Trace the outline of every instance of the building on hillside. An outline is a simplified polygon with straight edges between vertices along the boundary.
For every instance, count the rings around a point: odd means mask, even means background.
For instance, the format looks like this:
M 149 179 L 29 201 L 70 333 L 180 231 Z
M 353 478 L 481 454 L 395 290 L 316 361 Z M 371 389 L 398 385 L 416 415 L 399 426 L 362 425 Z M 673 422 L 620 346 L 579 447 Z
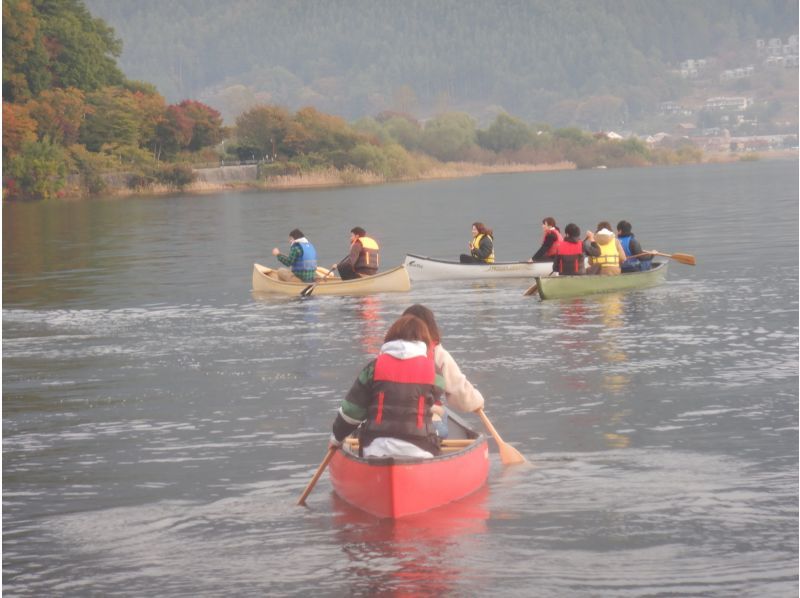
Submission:
M 709 98 L 705 101 L 704 108 L 711 111 L 745 111 L 752 103 L 752 98 L 742 97 L 727 97 L 721 96 Z
M 720 75 L 720 80 L 725 81 L 742 79 L 752 77 L 755 72 L 755 69 L 753 65 L 750 66 L 724 70 Z

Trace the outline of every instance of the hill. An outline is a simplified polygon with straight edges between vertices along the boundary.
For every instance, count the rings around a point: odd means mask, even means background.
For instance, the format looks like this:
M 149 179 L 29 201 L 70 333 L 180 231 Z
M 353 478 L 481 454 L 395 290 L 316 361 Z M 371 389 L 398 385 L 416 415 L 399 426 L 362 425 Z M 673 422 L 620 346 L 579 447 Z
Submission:
M 111 25 L 124 43 L 119 65 L 129 78 L 151 81 L 170 102 L 193 96 L 217 108 L 228 122 L 257 103 L 279 104 L 293 110 L 307 105 L 352 119 L 389 110 L 409 113 L 424 119 L 444 111 L 464 110 L 486 123 L 503 110 L 525 119 L 560 126 L 575 125 L 594 130 L 629 128 L 658 119 L 661 103 L 695 97 L 697 82 L 685 73 L 687 61 L 704 60 L 703 87 L 708 94 L 738 91 L 733 82 L 721 78 L 724 71 L 751 65 L 762 66 L 767 56 L 758 55 L 757 40 L 786 39 L 797 33 L 798 4 L 790 0 L 723 0 L 693 3 L 670 0 L 542 0 L 485 2 L 478 0 L 316 0 L 312 3 L 271 0 L 136 0 L 86 0 L 90 11 Z M 796 89 L 796 68 L 766 78 L 767 95 Z

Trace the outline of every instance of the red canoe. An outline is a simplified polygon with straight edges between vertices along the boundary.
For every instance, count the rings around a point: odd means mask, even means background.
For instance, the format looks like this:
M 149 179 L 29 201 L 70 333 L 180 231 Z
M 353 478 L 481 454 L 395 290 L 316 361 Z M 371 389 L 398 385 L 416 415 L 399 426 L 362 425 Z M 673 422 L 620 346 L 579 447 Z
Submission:
M 470 429 L 456 417 L 451 414 L 448 422 L 449 438 L 445 442 L 442 454 L 432 459 L 403 458 L 362 458 L 358 456 L 358 448 L 351 442 L 347 442 L 334 455 L 329 465 L 332 484 L 336 494 L 355 507 L 381 518 L 398 518 L 426 511 L 465 497 L 480 489 L 487 481 L 489 468 L 488 445 L 487 438 Z

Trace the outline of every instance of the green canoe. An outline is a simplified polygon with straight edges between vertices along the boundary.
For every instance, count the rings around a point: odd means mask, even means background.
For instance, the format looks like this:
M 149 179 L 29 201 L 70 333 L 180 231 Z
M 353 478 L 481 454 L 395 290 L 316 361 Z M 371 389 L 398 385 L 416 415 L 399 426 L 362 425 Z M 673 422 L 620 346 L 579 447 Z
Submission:
M 542 300 L 577 297 L 591 294 L 616 292 L 647 288 L 659 285 L 665 280 L 668 267 L 668 262 L 654 264 L 651 270 L 640 272 L 627 273 L 615 276 L 586 275 L 564 276 L 536 277 L 537 290 Z

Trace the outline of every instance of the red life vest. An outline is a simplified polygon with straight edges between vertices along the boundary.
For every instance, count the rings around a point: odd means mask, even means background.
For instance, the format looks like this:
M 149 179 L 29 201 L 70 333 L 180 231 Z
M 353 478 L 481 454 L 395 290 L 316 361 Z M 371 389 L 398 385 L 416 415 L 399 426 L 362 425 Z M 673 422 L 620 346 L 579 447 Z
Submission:
M 561 274 L 579 274 L 581 271 L 581 263 L 584 257 L 583 252 L 583 245 L 581 240 L 574 241 L 566 239 L 562 239 L 556 245 L 556 252 L 553 269 Z
M 431 408 L 443 393 L 443 389 L 436 385 L 436 368 L 432 356 L 421 356 L 408 359 L 399 359 L 387 354 L 382 354 L 376 357 L 372 385 L 372 400 L 368 409 L 367 419 L 361 429 L 359 435 L 362 446 L 367 446 L 376 437 L 393 437 L 408 441 L 427 451 L 439 454 L 439 441 L 432 423 L 432 413 Z
M 554 227 L 549 230 L 543 235 L 542 244 L 544 244 L 548 236 L 548 235 L 555 234 L 556 236 L 556 241 L 553 243 L 545 254 L 546 257 L 551 257 L 555 256 L 557 252 L 557 248 L 559 244 L 563 239 L 562 235 L 558 229 Z

